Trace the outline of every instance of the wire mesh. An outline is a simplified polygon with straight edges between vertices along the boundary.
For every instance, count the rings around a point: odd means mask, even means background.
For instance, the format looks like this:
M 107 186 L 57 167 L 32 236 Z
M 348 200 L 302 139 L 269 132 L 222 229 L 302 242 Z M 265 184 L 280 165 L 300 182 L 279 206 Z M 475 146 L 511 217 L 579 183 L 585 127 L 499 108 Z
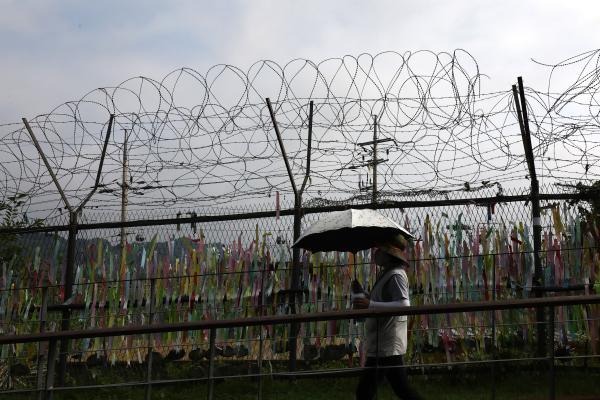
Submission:
M 527 196 L 524 159 L 510 92 L 486 93 L 479 88 L 481 75 L 474 59 L 466 52 L 451 53 L 386 53 L 328 60 L 318 63 L 298 59 L 283 66 L 261 61 L 247 71 L 220 65 L 204 75 L 183 68 L 158 81 L 141 77 L 98 90 L 30 121 L 69 199 L 77 207 L 92 190 L 97 190 L 78 218 L 72 277 L 66 277 L 69 215 L 23 127 L 11 124 L 0 125 L 3 158 L 1 186 L 3 226 L 25 229 L 1 234 L 0 333 L 4 335 L 58 330 L 66 316 L 71 329 L 135 325 L 291 313 L 349 309 L 349 284 L 356 276 L 368 290 L 377 276 L 370 250 L 357 253 L 301 254 L 299 300 L 291 288 L 293 227 L 292 205 L 290 185 L 264 101 L 270 92 L 294 174 L 307 172 L 308 101 L 316 102 L 310 176 L 303 200 L 302 228 L 316 221 L 327 207 L 380 206 L 380 211 L 408 228 L 418 240 L 409 248 L 411 298 L 414 305 L 527 297 L 532 295 L 533 258 L 532 231 L 528 201 L 505 201 L 512 196 Z M 598 287 L 598 233 L 584 212 L 595 207 L 597 171 L 597 64 L 598 52 L 589 52 L 551 67 L 551 77 L 567 69 L 580 68 L 574 84 L 557 92 L 551 82 L 546 90 L 526 89 L 534 139 L 534 150 L 545 194 L 561 196 L 542 202 L 542 278 L 549 290 L 591 291 Z M 407 357 L 412 367 L 521 359 L 537 340 L 533 312 L 505 312 L 412 317 L 410 346 Z M 165 366 L 191 364 L 177 379 L 204 379 L 207 375 L 208 331 L 189 332 L 71 341 L 65 353 L 72 386 L 102 382 L 82 371 L 111 367 L 124 369 L 120 383 L 147 379 L 149 350 L 156 362 L 150 380 L 170 380 Z M 216 377 L 272 375 L 283 370 L 290 357 L 291 326 L 218 330 L 216 338 Z M 301 371 L 321 373 L 322 365 L 357 368 L 364 363 L 364 327 L 360 321 L 302 323 L 296 341 Z M 598 306 L 557 307 L 552 352 L 561 363 L 595 363 L 598 352 Z M 0 382 L 3 390 L 35 389 L 45 371 L 49 344 L 3 345 L 0 350 Z M 92 184 L 110 113 L 116 116 L 101 184 Z M 236 100 L 217 89 L 229 75 L 239 79 L 242 95 Z M 365 143 L 377 127 L 382 144 L 377 155 Z M 201 100 L 181 94 L 183 89 L 200 88 Z M 434 67 L 424 75 L 412 67 L 423 62 Z M 373 192 L 374 166 L 378 167 L 379 188 Z M 65 295 L 67 282 L 73 278 L 73 296 Z M 581 193 L 588 204 L 574 206 Z M 110 227 L 97 228 L 102 222 L 117 222 Z

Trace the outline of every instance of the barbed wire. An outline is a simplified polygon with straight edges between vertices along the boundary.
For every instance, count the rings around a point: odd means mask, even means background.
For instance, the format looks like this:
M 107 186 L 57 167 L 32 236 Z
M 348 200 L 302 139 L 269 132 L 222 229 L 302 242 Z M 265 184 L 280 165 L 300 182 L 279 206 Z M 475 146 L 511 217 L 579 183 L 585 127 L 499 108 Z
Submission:
M 190 207 L 256 203 L 266 201 L 273 203 L 277 192 L 288 197 L 292 191 L 265 99 L 272 100 L 290 164 L 299 182 L 307 167 L 309 102 L 314 101 L 314 111 L 310 177 L 304 200 L 317 204 L 344 197 L 356 202 L 369 200 L 365 194 L 373 179 L 372 159 L 382 160 L 378 165 L 378 192 L 385 198 L 488 188 L 527 185 L 521 137 L 510 90 L 487 93 L 481 89 L 483 76 L 474 57 L 462 49 L 451 53 L 424 51 L 402 53 L 388 52 L 328 59 L 318 62 L 298 58 L 283 65 L 267 60 L 256 62 L 246 70 L 230 65 L 216 65 L 204 73 L 188 68 L 177 69 L 159 80 L 138 76 L 114 86 L 92 90 L 80 99 L 63 103 L 47 114 L 38 115 L 29 121 L 60 183 L 72 204 L 80 203 L 93 188 L 110 114 L 116 115 L 98 190 L 85 208 L 119 211 L 122 189 L 125 185 L 130 209 Z M 553 182 L 594 181 L 600 177 L 598 143 L 594 138 L 598 130 L 598 51 L 592 51 L 550 66 L 549 85 L 544 91 L 526 88 L 536 159 L 541 159 L 542 177 Z M 23 124 L 0 124 L 0 200 L 20 199 L 24 210 L 43 219 L 64 214 L 64 205 Z M 576 69 L 566 90 L 556 92 L 553 83 L 559 70 Z M 378 139 L 384 139 L 375 156 L 370 146 L 359 143 L 372 141 L 376 115 Z M 123 149 L 127 146 L 127 182 L 123 182 Z

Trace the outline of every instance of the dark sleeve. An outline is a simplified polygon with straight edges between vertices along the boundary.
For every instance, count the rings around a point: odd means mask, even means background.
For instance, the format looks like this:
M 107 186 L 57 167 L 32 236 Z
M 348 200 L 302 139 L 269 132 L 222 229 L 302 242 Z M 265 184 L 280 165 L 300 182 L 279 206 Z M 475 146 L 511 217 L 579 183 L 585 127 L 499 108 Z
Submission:
M 384 284 L 382 296 L 383 301 L 387 302 L 404 300 L 409 298 L 408 282 L 405 276 L 399 274 L 395 274 Z

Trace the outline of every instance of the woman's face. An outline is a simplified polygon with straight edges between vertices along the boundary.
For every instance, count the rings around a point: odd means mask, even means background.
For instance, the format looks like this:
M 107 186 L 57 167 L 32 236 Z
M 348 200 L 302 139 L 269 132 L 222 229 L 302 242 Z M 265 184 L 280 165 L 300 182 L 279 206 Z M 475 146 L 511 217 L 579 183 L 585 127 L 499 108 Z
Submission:
M 388 254 L 388 253 L 377 248 L 373 256 L 373 259 L 376 264 L 383 267 L 394 267 L 398 264 L 398 260 L 394 257 Z M 406 250 L 403 250 L 403 256 L 406 252 Z
M 375 264 L 385 267 L 389 265 L 391 261 L 392 261 L 390 256 L 385 252 L 379 249 L 376 249 L 374 255 L 374 260 Z

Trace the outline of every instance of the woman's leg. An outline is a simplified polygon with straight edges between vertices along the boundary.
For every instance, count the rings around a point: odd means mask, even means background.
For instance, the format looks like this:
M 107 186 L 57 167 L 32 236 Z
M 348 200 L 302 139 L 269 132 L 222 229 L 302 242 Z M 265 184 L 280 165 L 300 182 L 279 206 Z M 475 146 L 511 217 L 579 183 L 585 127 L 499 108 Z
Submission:
M 409 385 L 405 368 L 403 368 L 403 356 L 393 356 L 385 359 L 381 364 L 392 368 L 385 369 L 385 375 L 395 394 L 400 398 L 404 400 L 422 399 L 422 397 Z
M 383 375 L 381 370 L 374 369 L 377 363 L 375 358 L 368 358 L 365 366 L 366 368 L 363 372 L 359 381 L 356 391 L 356 400 L 373 400 L 375 397 L 377 389 L 377 385 L 383 380 Z

